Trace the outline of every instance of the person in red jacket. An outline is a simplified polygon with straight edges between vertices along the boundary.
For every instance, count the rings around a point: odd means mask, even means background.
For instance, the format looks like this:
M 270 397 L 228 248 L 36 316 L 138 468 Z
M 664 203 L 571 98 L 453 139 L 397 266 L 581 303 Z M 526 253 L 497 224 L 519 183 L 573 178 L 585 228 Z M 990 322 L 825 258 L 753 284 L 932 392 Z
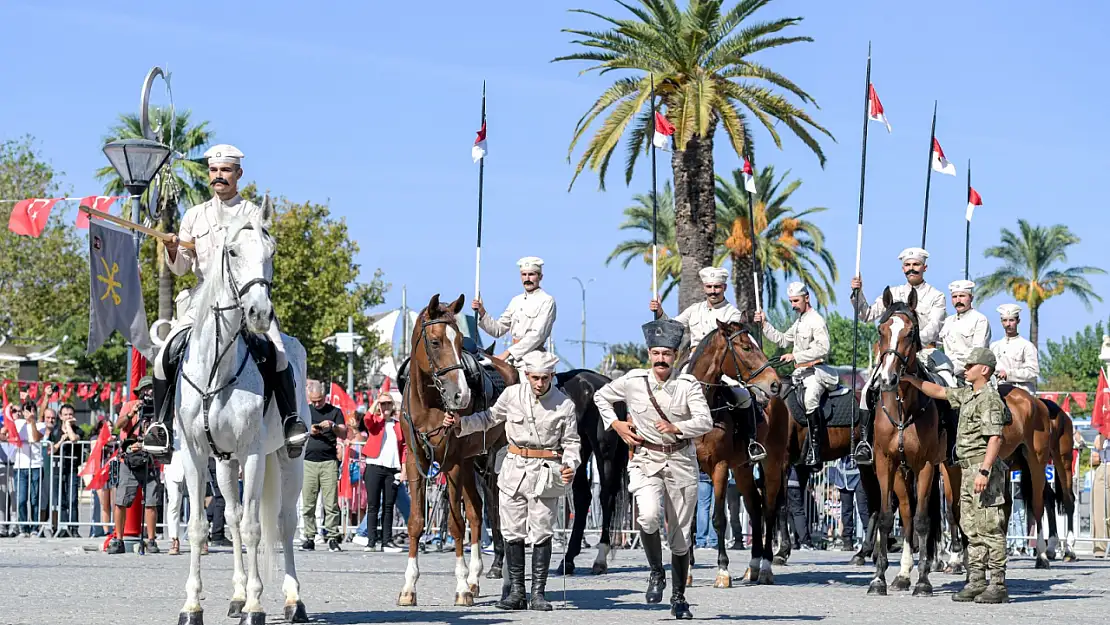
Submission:
M 396 417 L 394 399 L 387 391 L 378 398 L 360 424 L 360 438 L 366 440 L 361 452 L 366 464 L 363 474 L 368 501 L 367 519 L 369 542 L 366 550 L 397 553 L 403 550 L 392 541 L 394 509 L 401 469 L 404 467 L 405 447 L 399 423 Z M 376 542 L 379 510 L 381 514 L 381 543 Z

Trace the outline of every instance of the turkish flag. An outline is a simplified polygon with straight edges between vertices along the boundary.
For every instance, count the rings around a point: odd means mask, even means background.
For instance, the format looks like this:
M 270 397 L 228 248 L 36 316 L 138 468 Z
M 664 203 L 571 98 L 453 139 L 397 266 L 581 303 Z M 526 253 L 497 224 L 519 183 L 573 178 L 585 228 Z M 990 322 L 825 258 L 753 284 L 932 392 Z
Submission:
M 21 447 L 23 443 L 20 437 L 14 420 L 11 414 L 13 406 L 6 404 L 3 409 L 3 425 L 6 432 L 6 442 L 17 447 Z
M 135 391 L 140 380 L 146 375 L 147 369 L 147 360 L 139 351 L 132 347 L 131 352 L 132 365 L 131 370 L 131 379 L 129 380 L 130 390 L 130 399 L 139 399 Z
M 13 207 L 8 226 L 9 230 L 17 234 L 34 237 L 39 237 L 45 229 L 51 209 L 60 199 L 44 199 L 32 198 L 17 202 Z
M 111 383 L 102 383 L 99 398 L 101 402 L 108 402 L 111 398 Z
M 1100 371 L 1091 418 L 1091 427 L 1099 432 L 1104 437 L 1110 436 L 1110 391 L 1104 371 Z
M 331 391 L 327 402 L 339 408 L 345 416 L 353 415 L 356 409 L 356 404 L 342 388 L 338 384 L 333 382 L 331 387 Z
M 102 469 L 102 464 L 108 464 L 101 462 L 103 449 L 108 442 L 111 436 L 111 429 L 106 423 L 100 430 L 90 449 L 90 454 L 78 474 L 82 479 L 87 489 L 95 490 L 101 486 L 94 485 Z
M 111 207 L 119 197 L 117 196 L 89 196 L 81 199 L 79 206 L 84 207 L 88 207 L 104 213 L 109 213 Z M 77 215 L 76 224 L 76 228 L 89 229 L 90 214 L 79 209 Z M 93 218 L 101 219 L 98 216 Z
M 340 499 L 350 500 L 353 495 L 353 486 L 350 475 L 350 445 L 342 444 L 343 452 L 338 487 L 338 495 Z

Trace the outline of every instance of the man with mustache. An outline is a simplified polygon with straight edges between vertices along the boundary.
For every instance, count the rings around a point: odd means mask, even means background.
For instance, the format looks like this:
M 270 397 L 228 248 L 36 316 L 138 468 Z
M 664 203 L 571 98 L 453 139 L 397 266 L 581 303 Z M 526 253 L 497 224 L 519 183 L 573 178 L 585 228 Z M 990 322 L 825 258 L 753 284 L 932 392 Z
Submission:
M 917 293 L 916 311 L 919 323 L 919 332 L 922 348 L 917 354 L 919 363 L 928 370 L 939 375 L 951 386 L 955 386 L 955 379 L 952 373 L 951 362 L 936 347 L 941 327 L 947 314 L 944 294 L 924 281 L 924 274 L 927 269 L 928 252 L 922 248 L 912 247 L 903 250 L 899 256 L 907 283 L 889 287 L 894 302 L 906 302 L 911 290 Z M 881 296 L 869 305 L 863 291 L 862 277 L 857 275 L 851 281 L 854 297 L 854 308 L 860 321 L 873 322 L 881 319 L 886 311 Z M 872 463 L 873 451 L 865 436 L 858 444 L 853 454 L 858 464 L 867 465 Z M 875 378 L 875 370 L 872 374 L 862 398 L 865 405 L 867 400 L 866 390 L 871 388 Z M 954 440 L 954 433 L 948 440 Z
M 190 208 L 183 217 L 179 233 L 165 243 L 165 258 L 170 271 L 179 276 L 193 269 L 199 281 L 194 292 L 198 292 L 208 274 L 219 269 L 220 258 L 218 252 L 225 235 L 225 224 L 235 217 L 260 209 L 240 196 L 237 185 L 243 174 L 240 164 L 244 154 L 232 145 L 221 144 L 212 147 L 204 155 L 207 160 L 209 180 L 214 196 L 208 201 Z M 177 376 L 176 363 L 167 362 L 167 348 L 179 334 L 194 324 L 196 313 L 191 297 L 154 362 L 154 378 L 155 420 L 143 439 L 144 449 L 166 464 L 172 459 L 174 419 L 173 406 Z M 272 388 L 281 419 L 287 449 L 291 457 L 300 457 L 309 432 L 297 414 L 296 383 L 286 358 L 278 324 L 275 316 L 266 335 L 274 346 L 276 357 L 274 379 L 267 380 L 267 386 Z M 195 250 L 179 246 L 178 241 L 194 242 Z
M 666 585 L 659 532 L 661 512 L 665 512 L 668 544 L 671 552 L 672 579 L 671 614 L 680 620 L 693 618 L 684 594 L 689 569 L 690 529 L 697 501 L 698 462 L 692 441 L 713 429 L 713 420 L 700 383 L 690 374 L 678 374 L 673 364 L 686 327 L 676 321 L 664 319 L 642 325 L 652 369 L 635 369 L 597 390 L 594 399 L 606 428 L 614 429 L 635 452 L 628 466 L 629 488 L 635 499 L 638 523 L 650 571 L 646 599 L 647 603 L 660 603 Z M 624 401 L 628 407 L 628 421 L 618 420 L 613 404 Z
M 800 282 L 793 282 L 788 285 L 787 294 L 792 308 L 799 316 L 785 333 L 777 331 L 762 312 L 755 312 L 754 321 L 762 325 L 762 334 L 781 348 L 793 347 L 793 352 L 782 355 L 781 362 L 793 362 L 795 367 L 792 377 L 795 387 L 802 387 L 803 401 L 807 419 L 807 448 L 804 460 L 805 464 L 814 467 L 822 465 L 820 450 L 822 421 L 819 412 L 822 395 L 838 386 L 838 376 L 824 364 L 830 348 L 830 341 L 825 319 L 811 307 L 807 286 Z
M 526 355 L 534 351 L 545 351 L 545 345 L 551 333 L 556 316 L 556 304 L 554 298 L 541 288 L 543 260 L 530 255 L 517 261 L 524 293 L 513 297 L 508 306 L 496 320 L 488 314 L 481 299 L 474 299 L 471 306 L 478 314 L 478 326 L 496 339 L 510 332 L 513 345 L 497 356 L 520 370 L 521 381 L 525 378 L 522 361 Z
M 989 347 L 991 336 L 990 323 L 986 316 L 972 307 L 974 282 L 967 280 L 957 280 L 948 285 L 952 301 L 957 314 L 946 318 L 939 333 L 943 344 L 944 352 L 951 360 L 959 383 L 964 384 L 964 364 L 972 349 L 976 347 Z
M 990 348 L 999 363 L 995 373 L 999 380 L 1023 388 L 1031 394 L 1036 395 L 1039 372 L 1039 361 L 1038 352 L 1033 343 L 1018 334 L 1018 325 L 1020 321 L 1020 306 L 1011 303 L 1002 305 L 997 308 L 1006 337 L 991 343 Z
M 743 323 L 740 311 L 725 299 L 725 291 L 729 275 L 727 269 L 716 267 L 705 267 L 699 271 L 705 297 L 705 301 L 691 305 L 679 314 L 674 320 L 682 324 L 688 330 L 690 342 L 689 353 L 694 354 L 701 341 L 718 327 L 717 323 Z M 756 439 L 756 407 L 752 401 L 750 392 L 737 381 L 722 375 L 722 382 L 729 386 L 737 401 L 737 405 L 746 415 L 749 459 L 754 463 L 766 458 L 766 450 Z M 657 319 L 669 319 L 659 300 L 653 299 L 648 306 Z M 694 363 L 690 361 L 678 364 L 678 368 L 689 371 Z

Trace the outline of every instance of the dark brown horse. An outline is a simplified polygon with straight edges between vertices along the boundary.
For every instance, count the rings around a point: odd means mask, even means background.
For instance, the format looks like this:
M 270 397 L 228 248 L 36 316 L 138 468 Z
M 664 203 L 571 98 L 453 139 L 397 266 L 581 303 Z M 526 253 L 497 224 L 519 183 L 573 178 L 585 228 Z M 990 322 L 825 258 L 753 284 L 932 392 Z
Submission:
M 704 338 L 692 358 L 692 373 L 702 384 L 714 418 L 715 429 L 696 440 L 697 454 L 701 470 L 712 478 L 715 496 L 713 520 L 718 536 L 718 570 L 714 586 L 720 588 L 732 587 L 725 536 L 727 530 L 725 509 L 728 474 L 732 471 L 752 522 L 752 555 L 743 579 L 764 584 L 773 584 L 771 555 L 775 524 L 785 474 L 787 425 L 789 418 L 785 404 L 777 396 L 781 383 L 775 370 L 743 324 L 718 322 L 718 327 Z M 745 416 L 742 410 L 734 405 L 735 399 L 729 387 L 721 382 L 722 375 L 727 375 L 748 387 L 752 394 L 765 400 L 764 420 L 757 425 L 757 439 L 767 448 L 767 456 L 761 461 L 762 479 L 757 483 L 744 440 L 735 436 Z
M 502 448 L 506 443 L 503 424 L 490 430 L 461 437 L 443 427 L 442 422 L 448 410 L 464 415 L 472 413 L 475 402 L 465 378 L 462 362 L 462 334 L 455 319 L 463 306 L 463 295 L 448 306 L 441 305 L 437 293 L 417 318 L 412 335 L 412 354 L 409 366 L 409 380 L 403 391 L 402 414 L 402 433 L 408 450 L 406 465 L 411 503 L 409 522 L 409 555 L 404 586 L 398 598 L 398 606 L 413 606 L 417 605 L 416 584 L 419 577 L 418 549 L 425 522 L 425 487 L 433 461 L 447 477 L 451 536 L 455 542 L 456 606 L 471 606 L 479 592 L 479 581 L 483 567 L 480 543 L 483 507 L 475 477 L 475 457 Z M 496 474 L 490 472 L 486 495 L 491 523 L 496 523 L 498 518 Z M 490 359 L 507 384 L 517 384 L 517 371 L 500 360 Z M 463 504 L 470 527 L 470 564 L 465 563 L 463 537 L 464 529 Z
M 913 538 L 916 534 L 921 554 L 918 580 L 913 592 L 914 596 L 930 596 L 933 588 L 928 578 L 939 542 L 941 522 L 939 476 L 936 466 L 945 460 L 946 438 L 940 431 L 938 405 L 900 377 L 905 373 L 918 374 L 917 353 L 922 347 L 916 310 L 916 291 L 911 290 L 906 303 L 894 302 L 889 288 L 884 291 L 882 300 L 886 311 L 879 325 L 879 340 L 876 348 L 879 390 L 874 412 L 874 466 L 880 489 L 878 508 L 878 534 L 875 541 L 876 572 L 867 593 L 885 595 L 887 591 L 888 542 L 893 526 L 892 496 L 897 496 L 904 537 L 900 570 L 892 584 L 893 590 L 909 590 L 913 562 Z
M 1046 554 L 1049 560 L 1055 559 L 1059 538 L 1055 511 L 1058 507 L 1064 514 L 1067 520 L 1067 533 L 1064 538 L 1063 561 L 1070 562 L 1077 560 L 1072 543 L 1075 537 L 1074 530 L 1075 492 L 1072 460 L 1074 448 L 1074 428 L 1072 418 L 1053 401 L 1042 399 L 1047 408 L 1051 425 L 1051 455 L 1054 467 L 1054 485 L 1046 485 L 1045 494 L 1045 505 L 1048 512 L 1048 548 Z

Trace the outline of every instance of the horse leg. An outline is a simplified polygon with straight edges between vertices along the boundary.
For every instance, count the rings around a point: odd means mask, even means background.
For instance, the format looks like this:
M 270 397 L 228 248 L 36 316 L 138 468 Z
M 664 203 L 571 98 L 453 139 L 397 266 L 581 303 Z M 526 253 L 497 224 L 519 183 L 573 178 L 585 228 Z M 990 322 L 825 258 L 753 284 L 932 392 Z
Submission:
M 474 475 L 474 470 L 466 471 L 460 476 L 462 480 L 462 496 L 464 501 L 467 519 L 470 525 L 470 537 L 471 549 L 467 580 L 468 589 L 471 594 L 471 606 L 474 598 L 480 597 L 480 586 L 479 581 L 483 571 L 481 536 L 483 507 Z
M 895 468 L 884 453 L 876 453 L 874 457 L 874 466 L 879 483 L 880 495 L 877 506 L 877 534 L 874 548 L 875 558 L 875 573 L 868 589 L 868 595 L 887 595 L 886 571 L 889 565 L 888 558 L 888 547 L 890 535 L 893 528 L 894 516 L 891 507 L 891 493 L 893 486 Z
M 1048 538 L 1046 556 L 1050 562 L 1057 559 L 1057 546 L 1059 545 L 1058 526 L 1056 515 L 1057 505 L 1056 497 L 1051 485 L 1046 482 L 1043 491 L 1044 508 L 1046 513 L 1048 528 Z
M 721 462 L 716 466 L 712 477 L 714 490 L 714 507 L 713 522 L 715 526 L 718 540 L 718 571 L 714 584 L 714 588 L 731 588 L 732 584 L 729 572 L 729 559 L 727 553 L 727 522 L 726 507 L 729 467 L 726 463 Z
M 452 467 L 447 476 L 449 531 L 455 543 L 455 567 L 454 571 L 456 579 L 455 605 L 468 607 L 473 606 L 473 595 L 470 591 L 467 579 L 469 571 L 464 555 L 464 520 L 462 508 L 462 491 L 461 476 L 464 470 L 472 470 L 471 463 L 464 461 Z
M 756 486 L 751 467 L 741 467 L 734 474 L 737 489 L 740 494 L 748 516 L 751 521 L 752 530 L 751 554 L 749 562 L 742 579 L 748 583 L 757 582 L 762 558 L 764 554 L 763 547 L 763 508 L 761 496 Z
M 588 439 L 582 441 L 582 461 L 575 474 L 572 484 L 572 490 L 575 513 L 571 533 L 567 541 L 563 560 L 556 569 L 556 574 L 563 575 L 573 575 L 575 571 L 574 558 L 581 553 L 581 544 L 584 533 L 588 513 L 592 497 L 591 483 L 588 475 L 588 467 L 590 459 Z M 604 499 L 604 490 L 602 495 Z
M 243 465 L 243 504 L 237 507 L 240 514 L 240 533 L 246 545 L 247 575 L 247 599 L 240 625 L 265 625 L 265 612 L 261 603 L 263 584 L 260 571 L 259 549 L 261 541 L 260 506 L 262 500 L 265 480 L 265 456 L 259 453 L 255 453 L 248 456 Z M 226 492 L 236 493 L 239 484 L 235 484 L 235 489 Z M 229 526 L 234 528 L 229 519 Z M 266 522 L 274 522 L 268 518 Z
M 919 548 L 919 564 L 918 568 L 919 576 L 913 592 L 913 596 L 931 596 L 933 589 L 928 576 L 932 571 L 935 547 L 931 530 L 934 520 L 932 516 L 934 504 L 939 514 L 939 503 L 933 500 L 935 482 L 937 481 L 936 466 L 931 463 L 926 463 L 922 470 L 916 476 L 917 504 L 913 524 Z M 935 520 L 939 525 L 939 517 Z
M 860 487 L 862 491 L 862 499 L 857 499 L 856 508 L 860 511 L 860 517 L 865 526 L 864 537 L 859 551 L 850 559 L 850 564 L 857 566 L 863 566 L 868 558 L 873 556 L 878 515 L 875 504 L 879 499 L 879 493 L 878 482 L 871 467 L 861 467 L 860 474 Z M 861 494 L 861 490 L 857 489 L 856 493 L 857 497 Z
M 911 494 L 910 490 L 912 486 L 908 481 L 907 476 L 912 475 L 900 470 L 896 474 L 894 481 L 894 491 L 899 503 L 899 514 L 903 532 L 903 545 L 901 555 L 899 572 L 891 584 L 890 589 L 897 591 L 905 591 L 910 589 L 910 575 L 912 571 L 914 561 L 913 557 L 914 547 L 913 541 L 914 529 L 914 506 L 911 497 L 915 497 L 916 493 Z
M 185 587 L 186 600 L 179 617 L 179 625 L 203 625 L 203 610 L 200 603 L 200 598 L 203 588 L 200 574 L 201 560 L 201 546 L 207 535 L 207 521 L 205 515 L 205 507 L 196 503 L 204 501 L 205 487 L 207 479 L 207 455 L 186 444 L 178 453 L 185 454 L 184 473 L 190 499 L 188 529 L 190 552 L 190 568 Z
M 944 572 L 951 574 L 959 574 L 964 572 L 963 561 L 963 543 L 962 531 L 959 525 L 959 498 L 956 488 L 958 474 L 949 465 L 941 465 L 941 471 L 944 483 L 943 490 L 946 506 L 946 520 L 949 530 L 948 552 L 949 556 L 948 562 L 944 568 Z
M 1023 474 L 1028 473 L 1031 486 L 1031 498 L 1026 498 L 1027 514 L 1033 518 L 1027 520 L 1027 527 L 1031 527 L 1035 522 L 1036 528 L 1036 554 L 1035 569 L 1050 569 L 1049 559 L 1046 554 L 1046 543 L 1044 535 L 1043 519 L 1045 508 L 1044 500 L 1045 482 L 1044 468 L 1034 453 L 1027 450 L 1026 454 L 1027 458 L 1026 469 Z
M 239 462 L 235 458 L 225 461 L 217 460 L 216 467 L 217 480 L 221 493 L 225 493 L 225 525 L 231 535 L 232 543 L 233 577 L 233 591 L 228 613 L 229 618 L 242 618 L 244 608 L 247 602 L 246 576 L 242 552 L 243 544 L 242 530 L 243 506 L 239 496 Z
M 408 522 L 409 545 L 407 566 L 405 576 L 405 582 L 397 601 L 398 606 L 408 607 L 417 606 L 417 593 L 416 586 L 420 575 L 418 559 L 420 541 L 424 530 L 426 502 L 426 481 L 417 464 L 417 460 L 410 453 L 404 469 L 407 473 L 410 499 L 410 512 Z
M 762 467 L 764 471 L 763 508 L 764 529 L 763 546 L 763 552 L 758 580 L 759 584 L 769 585 L 774 583 L 771 555 L 773 549 L 774 531 L 770 528 L 774 528 L 778 517 L 778 512 L 783 503 L 784 495 L 782 488 L 785 475 L 785 467 L 777 461 L 773 461 L 769 457 L 763 461 Z
M 601 508 L 602 521 L 595 559 L 591 567 L 591 574 L 596 575 L 606 574 L 608 570 L 608 561 L 611 550 L 611 529 L 623 478 L 623 471 L 617 470 L 612 459 L 601 457 L 599 453 L 598 458 L 600 494 L 599 501 Z M 575 529 L 580 528 L 584 532 L 588 517 L 586 513 L 580 512 L 577 493 L 575 493 Z M 592 501 L 591 491 L 587 480 L 586 498 L 587 512 Z
M 280 540 L 282 545 L 285 575 L 282 586 L 282 590 L 285 597 L 284 614 L 287 623 L 305 623 L 309 620 L 305 606 L 300 597 L 300 586 L 295 564 L 294 537 L 297 530 L 299 493 L 303 484 L 303 459 L 290 459 L 283 446 L 276 452 L 279 465 L 280 476 L 281 502 L 279 517 Z

